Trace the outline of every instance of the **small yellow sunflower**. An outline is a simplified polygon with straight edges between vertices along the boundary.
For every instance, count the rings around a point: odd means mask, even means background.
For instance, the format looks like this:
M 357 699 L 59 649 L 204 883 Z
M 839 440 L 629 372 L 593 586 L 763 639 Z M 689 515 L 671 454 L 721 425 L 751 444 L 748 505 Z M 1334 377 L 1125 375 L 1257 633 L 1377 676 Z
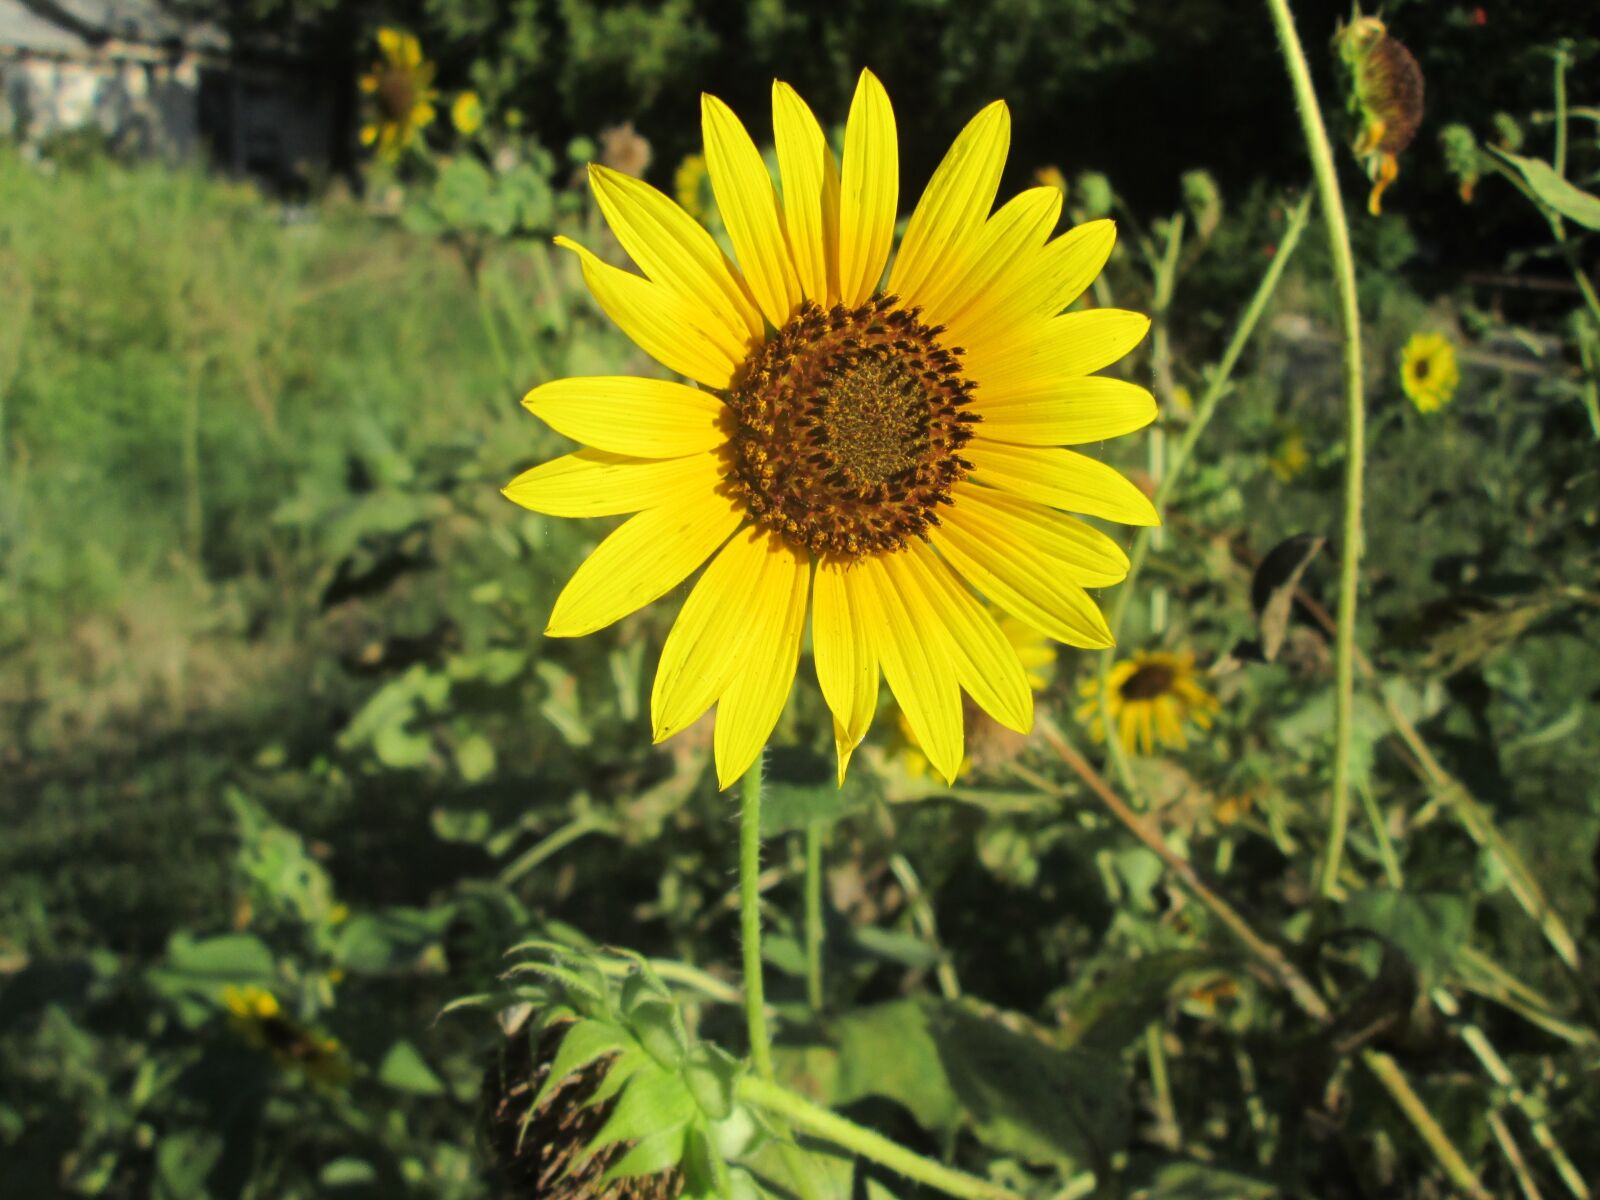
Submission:
M 1403 349 L 1401 357 L 1401 379 L 1403 390 L 1420 413 L 1436 412 L 1451 400 L 1459 383 L 1459 369 L 1454 346 L 1444 335 L 1436 333 L 1418 333 L 1412 335 Z
M 452 123 L 457 132 L 466 137 L 471 137 L 483 127 L 484 115 L 481 101 L 476 92 L 467 91 L 459 94 L 454 101 L 451 108 Z
M 359 80 L 361 91 L 374 99 L 375 119 L 361 130 L 362 144 L 376 147 L 381 158 L 395 160 L 435 118 L 434 102 L 438 94 L 432 86 L 436 67 L 423 59 L 420 44 L 415 36 L 392 28 L 381 28 L 377 35 L 382 60 Z
M 271 1054 L 281 1067 L 299 1072 L 312 1083 L 334 1086 L 347 1081 L 351 1073 L 350 1062 L 337 1039 L 323 1037 L 285 1016 L 272 992 L 252 985 L 241 987 L 230 985 L 223 990 L 223 1001 L 230 1014 L 229 1023 L 238 1035 L 256 1049 Z
M 682 607 L 661 654 L 650 703 L 656 741 L 675 735 L 716 705 L 714 748 L 719 781 L 727 787 L 751 765 L 778 719 L 792 685 L 808 618 L 820 689 L 832 712 L 841 775 L 876 711 L 880 670 L 936 770 L 952 781 L 964 756 L 963 692 L 1008 729 L 1029 730 L 1034 703 L 1022 661 L 975 591 L 1048 638 L 1085 648 L 1111 645 L 1109 626 L 1087 590 L 1122 581 L 1129 559 L 1112 538 L 1060 509 L 1142 526 L 1159 520 L 1147 496 L 1109 466 L 1066 447 L 1127 434 L 1155 418 L 1154 397 L 1138 385 L 1093 375 L 1135 348 L 1150 324 L 1144 315 L 1106 308 L 1062 314 L 1104 266 L 1116 235 L 1111 221 L 1096 221 L 1051 238 L 1063 204 L 1058 187 L 1031 188 L 991 213 L 1009 145 L 1010 111 L 996 100 L 970 122 L 932 176 L 889 268 L 900 194 L 894 112 L 878 79 L 863 71 L 850 111 L 840 164 L 813 113 L 788 85 L 773 84 L 773 116 L 781 197 L 753 140 L 725 103 L 703 96 L 704 156 L 736 265 L 682 208 L 639 179 L 591 165 L 591 193 L 641 275 L 615 267 L 564 237 L 600 307 L 651 356 L 700 386 L 642 378 L 575 378 L 536 387 L 524 403 L 555 429 L 590 447 L 523 473 L 505 491 L 527 509 L 570 518 L 635 513 L 600 544 L 558 596 L 546 635 L 579 636 L 602 628 L 669 592 L 710 560 Z
M 1209 729 L 1220 702 L 1197 682 L 1193 653 L 1141 652 L 1112 666 L 1108 676 L 1109 716 L 1126 751 L 1152 753 L 1158 744 L 1178 749 L 1188 745 L 1184 727 L 1189 723 L 1202 730 Z M 1088 724 L 1096 740 L 1104 740 L 1098 676 L 1091 676 L 1080 685 L 1079 721 Z
M 1311 461 L 1303 432 L 1297 427 L 1291 427 L 1285 430 L 1268 462 L 1269 467 L 1280 482 L 1288 483 L 1298 476 Z
M 714 198 L 710 193 L 710 176 L 704 154 L 690 154 L 679 163 L 674 175 L 674 194 L 678 204 L 695 220 L 704 226 L 710 223 Z

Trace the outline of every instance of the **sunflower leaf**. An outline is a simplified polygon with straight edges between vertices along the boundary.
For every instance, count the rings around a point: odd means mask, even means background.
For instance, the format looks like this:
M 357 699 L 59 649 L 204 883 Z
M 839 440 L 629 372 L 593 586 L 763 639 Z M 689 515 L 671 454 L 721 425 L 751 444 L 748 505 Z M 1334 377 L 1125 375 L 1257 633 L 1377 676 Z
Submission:
M 1559 214 L 1591 230 L 1600 230 L 1600 198 L 1579 188 L 1562 177 L 1548 164 L 1540 160 L 1509 153 L 1491 146 L 1490 151 L 1513 166 L 1540 201 Z

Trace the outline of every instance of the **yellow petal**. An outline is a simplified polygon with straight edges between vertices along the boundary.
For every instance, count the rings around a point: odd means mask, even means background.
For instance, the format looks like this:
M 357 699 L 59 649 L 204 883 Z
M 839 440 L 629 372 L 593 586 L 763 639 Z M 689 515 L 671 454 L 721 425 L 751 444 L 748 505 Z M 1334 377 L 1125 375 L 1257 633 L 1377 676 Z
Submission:
M 1110 377 L 1090 376 L 1051 382 L 1032 393 L 1015 388 L 996 401 L 980 388 L 969 409 L 983 418 L 978 428 L 985 439 L 1028 445 L 1069 445 L 1093 442 L 1121 436 L 1146 426 L 1158 415 L 1155 399 L 1146 388 Z
M 969 375 L 996 401 L 1018 390 L 1033 390 L 1054 380 L 1088 375 L 1124 357 L 1144 338 L 1151 321 L 1143 314 L 1117 309 L 1092 309 L 1059 315 L 1041 323 L 1034 333 L 1000 350 L 987 346 L 969 347 L 963 362 Z
M 436 111 L 432 104 L 425 102 L 419 102 L 412 109 L 409 120 L 413 128 L 420 129 L 429 125 L 436 119 Z
M 950 326 L 953 337 L 969 350 L 1002 349 L 1023 331 L 1031 333 L 1041 323 L 1060 312 L 1080 296 L 1101 272 L 1114 246 L 1116 233 L 1114 221 L 1098 220 L 1072 228 L 1024 260 L 1012 273 L 996 281 L 995 287 L 976 297 L 974 304 L 955 316 Z
M 545 463 L 522 473 L 503 489 L 503 494 L 518 504 L 533 511 L 561 517 L 592 517 L 637 512 L 713 491 L 723 476 L 720 456 L 708 452 L 679 458 L 646 460 L 588 448 Z
M 605 539 L 580 566 L 557 599 L 545 635 L 553 637 L 580 636 L 600 629 L 648 604 L 673 588 L 703 563 L 736 529 L 745 516 L 743 507 L 724 495 L 708 491 L 692 498 L 686 496 L 673 503 L 643 511 L 622 524 Z
M 360 91 L 366 94 L 372 94 L 378 92 L 379 82 L 377 75 L 372 73 L 368 73 L 361 76 L 358 81 L 358 86 Z
M 786 600 L 790 591 L 780 567 L 794 557 L 764 529 L 753 525 L 731 539 L 712 562 L 687 598 L 664 644 L 652 691 L 651 706 L 654 739 L 660 742 L 696 721 L 725 692 L 738 670 L 749 666 L 745 644 L 754 618 L 761 618 L 773 604 Z
M 840 191 L 838 288 L 841 302 L 853 308 L 871 296 L 880 280 L 892 245 L 898 200 L 898 158 L 895 118 L 883 86 L 870 71 L 862 70 L 847 122 Z
M 922 303 L 924 291 L 936 295 L 949 284 L 947 278 L 965 270 L 993 204 L 1009 147 L 1010 115 L 1004 101 L 995 101 L 978 113 L 959 134 L 932 177 L 909 222 L 889 278 L 887 290 L 908 305 Z
M 958 328 L 950 322 L 1013 274 L 1030 254 L 1037 253 L 1059 218 L 1063 197 L 1059 187 L 1032 188 L 1017 195 L 985 222 L 981 234 L 961 270 L 943 273 L 943 285 L 925 284 L 918 295 L 925 322 L 951 327 L 953 344 L 962 345 Z
M 1084 522 L 1029 499 L 964 482 L 953 488 L 954 505 L 940 510 L 941 522 L 953 523 L 975 541 L 991 545 L 997 553 L 1035 564 L 1042 573 L 1063 573 L 1083 587 L 1106 587 L 1121 582 L 1129 571 L 1129 558 L 1111 537 Z
M 848 761 L 856 746 L 864 739 L 876 711 L 880 669 L 868 638 L 866 619 L 858 610 L 862 602 L 858 574 L 840 560 L 826 558 L 817 563 L 813 588 L 812 636 L 813 657 L 821 691 L 834 717 L 839 783 L 843 782 Z
M 555 244 L 578 253 L 585 282 L 603 311 L 629 338 L 668 369 L 713 388 L 722 389 L 729 387 L 740 361 L 699 327 L 707 323 L 703 309 L 645 278 L 605 263 L 592 253 L 564 236 L 557 236 Z
M 608 224 L 625 250 L 648 278 L 704 312 L 700 325 L 732 358 L 741 359 L 751 345 L 765 335 L 761 314 L 733 267 L 709 233 L 672 200 L 646 182 L 597 164 L 590 164 L 589 183 Z
M 1132 525 L 1153 526 L 1162 523 L 1152 503 L 1134 484 L 1111 467 L 1095 459 L 1070 450 L 1051 447 L 1018 446 L 989 441 L 978 436 L 961 451 L 973 465 L 975 481 L 1017 493 L 1055 507 Z
M 403 64 L 402 43 L 404 36 L 399 30 L 386 27 L 378 29 L 377 36 L 380 50 L 386 59 L 397 64 Z
M 713 393 L 676 383 L 643 377 L 573 377 L 548 383 L 529 392 L 522 404 L 561 434 L 601 450 L 644 458 L 672 458 L 714 448 L 727 440 L 721 424 L 726 407 Z
M 901 570 L 891 574 L 885 564 L 894 554 L 858 560 L 851 573 L 859 575 L 862 599 L 859 609 L 867 628 L 868 637 L 888 683 L 926 756 L 947 782 L 954 782 L 963 758 L 963 720 L 959 686 L 953 665 L 940 640 L 928 638 L 924 633 L 938 622 L 929 599 L 903 578 Z
M 943 557 L 988 599 L 1047 636 L 1068 644 L 1086 648 L 1105 648 L 1114 643 L 1102 612 L 1084 589 L 1060 571 L 1039 571 L 1031 558 L 1015 558 L 978 537 L 946 515 L 939 526 L 930 531 L 930 539 Z
M 406 33 L 400 35 L 398 46 L 398 61 L 401 66 L 410 69 L 418 68 L 422 63 L 422 54 L 418 38 L 412 34 Z
M 910 542 L 905 553 L 886 556 L 884 562 L 891 575 L 900 571 L 902 586 L 926 597 L 937 620 L 927 632 L 937 631 L 954 666 L 958 682 L 988 714 L 1004 726 L 1025 734 L 1033 723 L 1033 696 L 1017 652 L 995 621 L 966 587 L 924 543 Z
M 741 658 L 730 683 L 718 700 L 714 738 L 714 755 L 720 788 L 727 788 L 740 778 L 757 758 L 781 715 L 793 682 L 804 628 L 810 573 L 806 557 L 787 547 L 776 535 L 765 534 L 767 552 L 756 592 L 761 599 L 747 605 L 745 597 L 735 597 L 735 606 L 743 613 L 748 629 Z
M 838 275 L 839 169 L 834 153 L 812 111 L 789 84 L 773 82 L 773 124 L 783 190 L 783 218 L 799 282 L 805 297 L 826 308 L 837 302 L 839 292 Z
M 363 145 L 370 146 L 374 144 L 377 140 L 379 135 L 379 126 L 370 124 L 363 127 L 360 132 L 360 139 Z
M 768 322 L 781 329 L 801 301 L 800 285 L 780 221 L 776 192 L 762 156 L 737 116 L 718 97 L 702 94 L 702 125 L 707 166 L 719 209 L 744 278 Z

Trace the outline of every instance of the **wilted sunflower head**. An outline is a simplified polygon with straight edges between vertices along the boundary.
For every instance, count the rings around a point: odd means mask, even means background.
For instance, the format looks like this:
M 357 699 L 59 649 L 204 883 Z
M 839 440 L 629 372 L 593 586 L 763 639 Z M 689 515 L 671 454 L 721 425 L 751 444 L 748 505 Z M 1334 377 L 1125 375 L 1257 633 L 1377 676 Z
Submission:
M 434 102 L 439 94 L 432 86 L 436 67 L 423 58 L 419 41 L 414 35 L 391 28 L 381 28 L 377 35 L 381 59 L 359 81 L 361 91 L 370 98 L 373 118 L 362 130 L 363 145 L 375 146 L 380 157 L 395 160 L 436 117 Z
M 1340 25 L 1334 37 L 1334 45 L 1345 88 L 1346 111 L 1351 120 L 1350 144 L 1374 185 L 1369 197 L 1369 213 L 1380 214 L 1382 194 L 1398 175 L 1398 157 L 1414 139 L 1423 117 L 1424 78 L 1416 59 L 1377 17 L 1362 15 L 1357 4 L 1350 23 Z
M 1065 312 L 1097 275 L 1113 248 L 1114 224 L 1101 219 L 1053 237 L 1064 201 L 1057 186 L 1034 187 L 993 210 L 1009 144 L 1010 111 L 997 100 L 972 119 L 932 177 L 891 261 L 901 193 L 894 115 L 880 82 L 863 71 L 846 126 L 842 162 L 804 101 L 783 82 L 773 84 L 773 125 L 780 190 L 744 124 L 716 97 L 702 97 L 706 170 L 737 265 L 683 208 L 643 182 L 602 166 L 591 167 L 591 189 L 617 240 L 643 273 L 626 272 L 567 239 L 599 304 L 649 355 L 699 386 L 641 378 L 564 379 L 535 389 L 524 402 L 538 417 L 591 448 L 525 472 L 505 493 L 531 510 L 570 517 L 634 513 L 585 561 L 557 600 L 546 635 L 575 637 L 601 628 L 667 593 L 706 564 L 665 643 L 651 699 L 656 740 L 672 736 L 716 705 L 715 762 L 724 787 L 748 769 L 783 711 L 809 618 L 818 683 L 833 715 L 840 774 L 874 718 L 881 673 L 936 770 L 951 781 L 964 758 L 963 692 L 1003 726 L 1025 733 L 1034 704 L 1023 663 L 978 594 L 1049 639 L 1087 648 L 1111 645 L 1109 626 L 1088 591 L 1121 581 L 1129 560 L 1112 539 L 1062 509 L 1135 525 L 1159 521 L 1147 496 L 1111 468 L 1071 448 L 1138 430 L 1156 416 L 1148 390 L 1096 374 L 1143 340 L 1148 318 L 1112 308 Z
M 1459 382 L 1459 367 L 1454 346 L 1444 335 L 1437 333 L 1415 333 L 1408 340 L 1401 353 L 1401 382 L 1403 390 L 1420 413 L 1432 413 L 1451 401 Z
M 1192 652 L 1175 653 L 1158 651 L 1139 653 L 1114 665 L 1106 677 L 1108 714 L 1119 739 L 1128 752 L 1152 753 L 1158 744 L 1182 749 L 1188 745 L 1186 726 L 1208 730 L 1220 702 L 1199 683 Z M 1080 685 L 1079 720 L 1087 724 L 1097 741 L 1105 738 L 1105 726 L 1102 718 L 1100 680 L 1093 675 Z

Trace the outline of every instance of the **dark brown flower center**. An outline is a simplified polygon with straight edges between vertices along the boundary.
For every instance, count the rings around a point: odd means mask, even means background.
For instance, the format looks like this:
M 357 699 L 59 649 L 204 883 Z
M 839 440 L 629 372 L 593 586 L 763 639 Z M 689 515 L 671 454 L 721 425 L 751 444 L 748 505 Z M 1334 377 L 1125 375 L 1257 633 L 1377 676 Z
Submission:
M 1154 699 L 1170 691 L 1176 679 L 1176 670 L 1165 664 L 1149 663 L 1140 666 L 1124 680 L 1119 689 L 1121 699 L 1134 701 Z
M 731 484 L 757 520 L 814 553 L 854 557 L 898 549 L 938 521 L 936 506 L 950 502 L 952 488 L 972 467 L 959 453 L 980 417 L 966 409 L 974 386 L 961 376 L 960 350 L 940 344 L 941 328 L 922 324 L 915 309 L 898 309 L 895 296 L 878 296 L 856 309 L 838 305 L 827 311 L 809 301 L 752 359 L 741 382 L 725 396 L 733 416 Z
M 1413 366 L 1413 375 L 1419 382 L 1427 379 L 1431 371 L 1431 361 L 1425 357 L 1416 360 Z
M 391 68 L 383 70 L 379 77 L 377 93 L 380 105 L 386 117 L 392 122 L 402 122 L 410 116 L 416 100 L 415 82 L 411 71 Z

